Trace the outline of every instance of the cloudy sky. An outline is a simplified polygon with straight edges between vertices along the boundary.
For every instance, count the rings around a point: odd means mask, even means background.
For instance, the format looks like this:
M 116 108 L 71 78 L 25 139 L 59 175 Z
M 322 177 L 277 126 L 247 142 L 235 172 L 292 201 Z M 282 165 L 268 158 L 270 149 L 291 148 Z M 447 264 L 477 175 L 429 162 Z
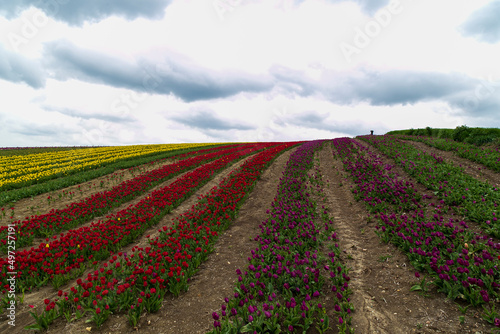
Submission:
M 380 135 L 390 130 L 431 126 L 453 128 L 460 125 L 491 127 L 500 127 L 500 1 L 433 0 L 131 0 L 0 0 L 0 146 L 119 145 L 154 143 L 303 140 L 367 134 L 371 130 Z

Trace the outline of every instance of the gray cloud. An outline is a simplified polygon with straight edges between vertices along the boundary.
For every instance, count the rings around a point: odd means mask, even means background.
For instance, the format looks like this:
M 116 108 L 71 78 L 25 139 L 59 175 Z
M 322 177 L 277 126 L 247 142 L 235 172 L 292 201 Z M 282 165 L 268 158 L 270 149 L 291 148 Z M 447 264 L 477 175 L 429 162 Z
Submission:
M 14 123 L 9 126 L 9 132 L 24 135 L 24 136 L 39 137 L 56 138 L 58 137 L 72 134 L 71 130 L 53 126 L 48 124 L 46 125 L 42 125 L 35 123 L 30 122 L 28 123 Z
M 307 128 L 327 131 L 331 132 L 347 134 L 351 136 L 354 136 L 368 133 L 369 126 L 362 121 L 357 120 L 355 121 L 335 121 L 335 114 L 343 113 L 343 110 L 339 109 L 328 113 L 320 113 L 316 111 L 306 111 L 296 114 L 290 114 L 279 117 L 276 117 L 274 121 L 277 125 L 285 127 L 288 125 L 293 125 L 305 128 Z M 331 116 L 333 116 L 331 120 L 327 119 Z M 374 127 L 374 124 L 369 125 Z M 379 124 L 375 124 L 375 125 L 379 126 Z
M 305 111 L 305 112 L 275 116 L 273 120 L 277 125 L 282 126 L 293 125 L 301 127 L 317 129 L 324 130 L 330 130 L 330 125 L 325 123 L 326 119 L 328 118 L 328 114 L 325 113 L 321 114 L 315 111 Z
M 332 75 L 325 84 L 323 93 L 329 100 L 342 104 L 355 104 L 359 102 L 366 102 L 370 104 L 379 106 L 386 105 L 392 106 L 397 105 L 415 104 L 420 102 L 439 101 L 447 102 L 451 106 L 462 111 L 465 115 L 472 116 L 495 114 L 500 110 L 500 82 L 486 82 L 471 78 L 465 75 L 454 73 L 446 73 L 403 71 L 391 71 L 381 72 L 362 70 L 356 74 L 345 77 Z
M 126 88 L 154 94 L 172 94 L 186 101 L 202 100 L 228 97 L 243 92 L 260 92 L 269 90 L 272 86 L 270 78 L 254 76 L 238 71 L 230 71 L 218 72 L 203 68 L 181 57 L 174 55 L 166 56 L 164 63 L 156 64 L 146 61 L 131 64 L 93 51 L 85 50 L 79 48 L 66 41 L 59 41 L 47 44 L 45 50 L 45 65 L 53 71 L 55 77 L 60 80 L 70 79 L 74 78 L 85 81 L 110 85 L 116 87 Z
M 205 111 L 195 111 L 188 115 L 176 116 L 170 118 L 170 119 L 182 124 L 195 128 L 203 130 L 251 130 L 256 129 L 248 125 L 227 120 L 222 119 L 214 116 L 213 112 Z
M 5 50 L 2 44 L 0 44 L 0 79 L 2 79 L 16 83 L 20 83 L 23 82 L 36 89 L 43 87 L 45 84 L 45 75 L 38 62 L 31 60 L 21 55 Z
M 95 113 L 88 113 L 69 108 L 64 108 L 55 106 L 45 105 L 41 105 L 41 109 L 51 112 L 58 112 L 67 116 L 73 117 L 86 120 L 96 119 L 97 120 L 101 120 L 113 123 L 129 123 L 134 122 L 134 119 L 125 115 L 123 116 L 116 116 L 111 114 Z
M 151 19 L 159 19 L 163 17 L 164 9 L 170 4 L 171 0 L 109 0 L 105 1 L 99 0 L 73 1 L 67 0 L 0 0 L 0 15 L 10 18 L 18 16 L 20 12 L 32 6 L 36 7 L 45 12 L 47 16 L 51 17 L 57 20 L 63 21 L 71 25 L 81 25 L 87 21 L 92 22 L 99 21 L 113 15 L 119 16 L 131 20 L 141 17 L 145 17 Z
M 500 1 L 496 0 L 489 3 L 471 14 L 465 22 L 461 25 L 460 29 L 463 35 L 476 38 L 481 41 L 489 43 L 495 43 L 500 41 Z
M 276 88 L 280 94 L 284 91 L 289 94 L 306 97 L 319 95 L 336 104 L 345 105 L 355 105 L 362 102 L 377 106 L 388 106 L 414 104 L 421 102 L 438 101 L 445 101 L 451 106 L 460 110 L 467 115 L 492 115 L 500 110 L 500 82 L 490 82 L 482 81 L 457 73 L 422 72 L 398 70 L 392 70 L 381 72 L 375 70 L 362 68 L 355 71 L 345 72 L 325 70 L 319 80 L 313 80 L 302 72 L 281 67 L 272 67 L 269 72 L 276 78 Z
M 306 77 L 302 71 L 291 69 L 283 66 L 277 65 L 273 65 L 269 70 L 270 74 L 274 77 L 275 81 L 275 86 L 280 92 L 280 93 L 289 95 L 292 94 L 297 94 L 303 96 L 314 94 L 317 90 L 317 82 L 310 80 L 306 79 Z
M 469 78 L 463 75 L 426 72 L 396 71 L 379 72 L 363 70 L 355 76 L 346 77 L 342 82 L 341 87 L 334 81 L 333 86 L 334 90 L 330 90 L 324 93 L 334 99 L 357 101 L 366 101 L 373 105 L 383 105 L 410 104 L 425 101 L 438 100 L 450 94 L 467 90 L 472 86 Z M 336 81 L 335 75 L 332 79 Z
M 433 101 L 444 101 L 470 115 L 489 114 L 500 110 L 499 91 L 499 83 L 493 88 L 482 88 L 479 95 L 477 91 L 481 81 L 457 73 L 419 72 L 415 71 L 391 70 L 381 72 L 367 68 L 362 68 L 352 71 L 343 71 L 324 70 L 319 80 L 314 80 L 300 71 L 277 65 L 270 68 L 267 75 L 257 76 L 238 71 L 215 71 L 201 67 L 182 56 L 170 53 L 165 56 L 165 61 L 158 63 L 147 61 L 126 62 L 97 52 L 79 48 L 67 41 L 57 41 L 45 45 L 44 64 L 52 77 L 60 80 L 75 79 L 154 94 L 173 95 L 187 102 L 230 97 L 240 93 L 276 93 L 290 96 L 320 96 L 336 104 L 351 105 L 366 103 L 377 106 L 388 106 L 412 104 Z M 0 48 L 0 53 L 7 54 L 0 61 L 0 77 L 16 82 L 25 82 L 34 87 L 41 87 L 45 80 L 43 74 L 36 64 Z M 200 119 L 185 119 L 185 123 L 195 127 L 205 121 L 209 124 L 217 124 L 210 114 L 200 113 Z M 97 114 L 92 117 L 113 122 L 126 121 L 101 114 Z M 62 111 L 67 114 L 71 113 L 67 109 Z M 74 115 L 81 118 L 86 115 Z M 226 125 L 220 125 L 221 129 Z
M 464 115 L 476 117 L 490 117 L 498 119 L 498 113 L 500 110 L 500 82 L 478 82 L 475 89 L 461 95 L 454 95 L 447 98 L 449 104 L 453 107 L 461 110 Z

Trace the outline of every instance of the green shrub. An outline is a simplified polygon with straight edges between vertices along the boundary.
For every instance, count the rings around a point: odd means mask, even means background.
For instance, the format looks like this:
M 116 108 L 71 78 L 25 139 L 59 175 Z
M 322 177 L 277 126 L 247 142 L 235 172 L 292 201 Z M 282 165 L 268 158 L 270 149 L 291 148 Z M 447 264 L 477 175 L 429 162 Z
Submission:
M 438 133 L 437 133 L 436 137 L 441 138 L 447 138 L 451 139 L 453 135 L 453 129 L 438 129 Z
M 494 142 L 497 137 L 490 135 L 480 135 L 476 136 L 470 136 L 465 139 L 465 142 L 471 144 L 477 145 L 478 146 Z
M 453 140 L 461 142 L 464 142 L 465 140 L 470 134 L 472 130 L 472 129 L 466 126 L 467 125 L 463 125 L 455 128 L 455 129 L 453 132 L 453 137 L 452 135 Z
M 421 128 L 417 129 L 416 129 L 413 134 L 413 135 L 418 136 L 426 136 L 427 133 L 425 129 L 419 129 Z

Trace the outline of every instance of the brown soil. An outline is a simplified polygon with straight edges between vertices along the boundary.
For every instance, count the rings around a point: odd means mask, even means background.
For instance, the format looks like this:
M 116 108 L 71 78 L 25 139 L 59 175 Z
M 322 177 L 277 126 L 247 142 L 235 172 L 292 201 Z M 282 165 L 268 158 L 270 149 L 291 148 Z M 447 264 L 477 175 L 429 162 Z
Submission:
M 410 292 L 410 288 L 418 282 L 406 257 L 394 245 L 381 243 L 364 205 L 355 201 L 350 190 L 354 184 L 343 170 L 341 161 L 333 158 L 331 145 L 326 145 L 319 155 L 322 176 L 327 185 L 325 189 L 326 198 L 325 205 L 333 216 L 340 246 L 344 251 L 342 259 L 351 269 L 350 287 L 353 291 L 351 298 L 355 308 L 353 315 L 353 326 L 356 333 L 390 333 L 491 333 L 491 326 L 478 317 L 478 310 L 468 309 L 463 325 L 459 320 L 460 313 L 456 304 L 432 289 L 429 297 L 424 297 L 415 292 Z M 211 312 L 219 310 L 224 297 L 231 295 L 237 275 L 234 270 L 246 267 L 248 254 L 256 245 L 252 238 L 259 233 L 258 226 L 267 217 L 266 212 L 274 198 L 279 180 L 293 149 L 280 156 L 263 174 L 252 193 L 242 207 L 235 222 L 220 238 L 214 251 L 191 280 L 188 292 L 182 294 L 177 298 L 167 295 L 159 312 L 142 316 L 137 329 L 130 328 L 125 315 L 114 315 L 98 330 L 91 324 L 85 324 L 84 319 L 68 324 L 60 319 L 53 324 L 47 333 L 180 333 L 204 333 L 212 328 Z M 54 297 L 54 291 L 50 286 L 26 297 L 25 302 L 18 311 L 15 331 L 5 323 L 0 326 L 0 332 L 25 333 L 21 328 L 32 321 L 27 312 L 28 304 Z M 195 203 L 198 195 L 207 192 L 230 170 L 218 176 L 163 219 L 159 224 L 143 235 L 152 234 L 162 225 L 170 223 L 172 218 L 186 210 Z M 409 178 L 399 167 L 395 168 L 401 177 L 409 180 L 423 193 L 429 192 Z M 1 315 L 0 319 L 3 323 L 6 317 Z M 143 238 L 139 244 L 145 244 Z M 326 333 L 338 333 L 334 330 Z M 309 334 L 316 333 L 314 329 Z
M 175 177 L 155 186 L 145 193 L 139 196 L 132 200 L 122 204 L 106 213 L 105 215 L 97 217 L 90 221 L 84 224 L 82 224 L 75 228 L 80 228 L 84 227 L 89 226 L 94 223 L 96 223 L 100 220 L 106 220 L 107 216 L 114 214 L 129 207 L 134 206 L 142 200 L 147 197 L 153 192 L 161 188 L 166 187 L 173 183 L 179 178 L 190 172 L 190 171 L 179 174 Z M 48 238 L 35 238 L 32 245 L 22 248 L 18 248 L 17 251 L 21 251 L 25 249 L 30 249 L 31 247 L 38 246 L 41 242 L 46 242 Z
M 250 157 L 247 157 L 217 175 L 209 182 L 192 195 L 178 207 L 168 214 L 164 216 L 160 223 L 144 232 L 142 239 L 135 244 L 131 244 L 123 248 L 124 252 L 130 251 L 135 245 L 143 246 L 147 245 L 147 240 L 144 236 L 157 234 L 159 229 L 165 225 L 170 224 L 173 218 L 186 211 L 197 202 L 198 196 L 207 192 L 221 181 L 221 179 L 228 176 L 230 172 L 236 169 Z M 9 333 L 25 333 L 24 327 L 35 322 L 29 314 L 32 310 L 28 305 L 35 305 L 35 308 L 41 309 L 45 298 L 52 299 L 56 298 L 57 292 L 52 286 L 46 286 L 36 291 L 26 295 L 24 302 L 17 311 L 16 318 L 16 326 L 15 330 L 5 323 L 0 326 L 0 332 L 10 329 Z M 56 333 L 62 331 L 65 333 L 88 333 L 86 327 L 93 327 L 85 322 L 85 317 L 79 321 L 69 324 L 65 320 L 59 319 L 51 325 L 47 333 Z M 100 332 L 103 333 L 113 332 L 113 328 L 119 328 L 131 331 L 125 316 L 121 315 L 117 316 L 113 316 L 101 327 Z M 146 194 L 130 202 L 123 205 L 119 208 L 112 211 L 115 212 L 139 201 L 144 197 L 149 195 Z M 61 290 L 66 291 L 76 283 L 70 283 L 60 288 Z M 152 191 L 160 187 L 163 187 L 175 181 L 175 179 L 155 187 Z M 81 276 L 86 277 L 87 273 L 94 270 L 89 270 Z M 2 321 L 7 318 L 2 315 L 0 319 Z M 95 325 L 93 331 L 96 331 Z
M 335 219 L 334 223 L 338 233 L 341 246 L 345 253 L 346 262 L 352 269 L 350 286 L 353 291 L 352 300 L 356 310 L 353 315 L 353 323 L 356 333 L 465 333 L 488 332 L 484 321 L 479 321 L 470 310 L 465 317 L 465 324 L 461 326 L 459 319 L 460 313 L 457 306 L 442 294 L 432 290 L 429 297 L 424 297 L 414 292 L 410 292 L 410 288 L 419 281 L 414 276 L 414 270 L 409 263 L 407 258 L 401 251 L 391 244 L 384 244 L 375 233 L 374 222 L 370 222 L 367 212 L 362 203 L 355 201 L 350 189 L 353 183 L 344 171 L 341 159 L 333 159 L 331 151 L 323 153 L 321 166 L 331 186 L 326 190 Z M 404 175 L 403 171 L 397 170 L 400 175 Z
M 122 182 L 127 181 L 143 173 L 148 172 L 166 165 L 176 162 L 171 158 L 159 163 L 143 165 L 123 170 L 118 170 L 113 173 L 73 186 L 27 198 L 20 200 L 13 204 L 7 204 L 3 207 L 6 213 L 5 219 L 0 214 L 0 226 L 5 225 L 13 221 L 28 219 L 34 215 L 47 214 L 50 210 L 65 209 L 69 204 L 80 201 L 97 193 L 111 189 Z M 12 208 L 14 208 L 14 218 L 10 219 Z M 49 203 L 48 198 L 49 195 L 51 199 Z

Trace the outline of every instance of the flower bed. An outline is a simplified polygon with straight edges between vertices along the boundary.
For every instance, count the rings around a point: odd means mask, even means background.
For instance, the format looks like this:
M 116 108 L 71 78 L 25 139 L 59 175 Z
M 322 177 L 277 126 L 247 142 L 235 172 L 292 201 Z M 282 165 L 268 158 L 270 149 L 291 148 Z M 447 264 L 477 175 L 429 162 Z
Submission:
M 238 208 L 252 189 L 261 172 L 281 153 L 298 143 L 286 143 L 272 147 L 255 155 L 223 180 L 206 195 L 199 198 L 199 202 L 177 218 L 172 226 L 166 226 L 160 230 L 160 236 L 150 241 L 151 246 L 144 248 L 134 247 L 131 254 L 119 253 L 92 273 L 87 276 L 85 280 L 77 280 L 77 286 L 66 292 L 60 291 L 58 300 L 47 300 L 45 311 L 40 315 L 33 313 L 37 323 L 31 328 L 45 328 L 56 318 L 64 314 L 69 321 L 74 313 L 76 318 L 82 317 L 84 313 L 90 314 L 92 321 L 99 327 L 112 313 L 127 312 L 131 326 L 135 326 L 143 311 L 154 312 L 160 309 L 164 294 L 169 291 L 175 295 L 187 289 L 188 279 L 212 249 L 218 238 L 218 233 L 226 229 L 236 215 Z
M 336 234 L 331 232 L 331 221 L 325 211 L 320 215 L 306 185 L 308 170 L 312 167 L 314 153 L 323 143 L 318 141 L 305 144 L 292 155 L 279 185 L 277 195 L 273 203 L 269 218 L 260 225 L 261 233 L 254 239 L 259 242 L 259 247 L 252 251 L 248 260 L 250 264 L 245 270 L 237 269 L 238 280 L 232 299 L 226 298 L 220 312 L 212 313 L 215 329 L 210 333 L 250 333 L 305 332 L 314 325 L 320 334 L 331 327 L 326 309 L 335 310 L 339 320 L 335 321 L 340 332 L 344 333 L 351 330 L 350 325 L 352 307 L 349 302 L 348 271 L 338 260 L 340 252 L 337 244 L 333 245 L 327 259 L 318 251 L 324 240 L 336 240 Z M 336 293 L 335 301 L 323 304 L 317 300 L 329 290 Z M 329 283 L 325 283 L 325 276 L 328 276 Z
M 463 173 L 463 169 L 443 161 L 441 157 L 426 153 L 390 136 L 365 136 L 360 138 L 368 142 L 402 166 L 407 172 L 430 190 L 446 204 L 453 208 L 457 213 L 464 216 L 472 221 L 479 223 L 488 234 L 500 239 L 500 222 L 497 218 L 498 210 L 498 203 L 500 203 L 500 192 L 497 188 Z
M 57 151 L 32 154 L 21 154 L 9 156 L 4 156 L 0 155 L 0 189 L 6 190 L 24 187 L 35 184 L 61 176 L 100 167 L 114 162 L 141 156 L 153 155 L 157 153 L 209 145 L 211 144 L 159 144 L 155 145 L 142 145 L 99 147 L 86 148 L 71 150 L 61 150 Z
M 252 147 L 254 145 L 241 145 L 243 146 L 217 149 L 213 152 L 186 159 L 142 174 L 118 185 L 107 191 L 101 192 L 69 205 L 65 209 L 55 210 L 43 215 L 33 216 L 28 220 L 12 222 L 17 231 L 16 246 L 19 248 L 31 245 L 34 237 L 49 237 L 61 232 L 80 225 L 106 213 L 118 206 L 137 197 L 151 188 L 174 177 L 179 174 L 223 155 L 229 154 Z M 0 226 L 0 250 L 5 253 L 7 246 L 7 240 L 8 226 Z
M 225 156 L 210 163 L 203 165 L 195 170 L 186 174 L 168 186 L 156 190 L 135 205 L 108 216 L 106 220 L 93 223 L 89 226 L 71 230 L 41 244 L 36 248 L 17 252 L 15 267 L 17 274 L 16 280 L 18 289 L 29 289 L 43 285 L 50 280 L 56 288 L 77 276 L 86 268 L 85 263 L 91 261 L 96 264 L 135 239 L 143 233 L 145 229 L 157 223 L 161 217 L 177 206 L 197 189 L 208 182 L 213 175 L 237 160 L 251 153 L 269 146 L 271 144 L 257 144 L 244 150 Z M 7 285 L 6 278 L 8 258 L 0 259 L 2 285 Z
M 422 142 L 430 146 L 447 151 L 452 151 L 461 157 L 483 165 L 495 171 L 500 171 L 500 148 L 489 148 L 479 147 L 475 145 L 456 141 L 449 139 L 429 137 L 411 136 L 398 136 L 396 137 L 405 140 L 409 140 Z
M 417 271 L 427 272 L 432 278 L 434 285 L 451 299 L 462 299 L 475 306 L 482 304 L 485 308 L 484 318 L 493 324 L 499 316 L 496 310 L 500 297 L 500 244 L 494 242 L 486 236 L 472 233 L 465 222 L 454 218 L 446 222 L 443 216 L 444 200 L 425 206 L 419 202 L 421 196 L 411 183 L 398 181 L 398 175 L 391 172 L 392 166 L 383 164 L 374 154 L 364 147 L 347 138 L 333 140 L 335 154 L 341 157 L 346 171 L 350 173 L 356 185 L 353 191 L 359 200 L 364 201 L 368 209 L 375 213 L 379 223 L 377 227 L 379 236 L 386 242 L 391 242 L 403 251 Z M 420 285 L 415 286 L 415 290 L 426 290 L 425 277 Z M 405 207 L 405 203 L 412 203 L 413 208 Z

